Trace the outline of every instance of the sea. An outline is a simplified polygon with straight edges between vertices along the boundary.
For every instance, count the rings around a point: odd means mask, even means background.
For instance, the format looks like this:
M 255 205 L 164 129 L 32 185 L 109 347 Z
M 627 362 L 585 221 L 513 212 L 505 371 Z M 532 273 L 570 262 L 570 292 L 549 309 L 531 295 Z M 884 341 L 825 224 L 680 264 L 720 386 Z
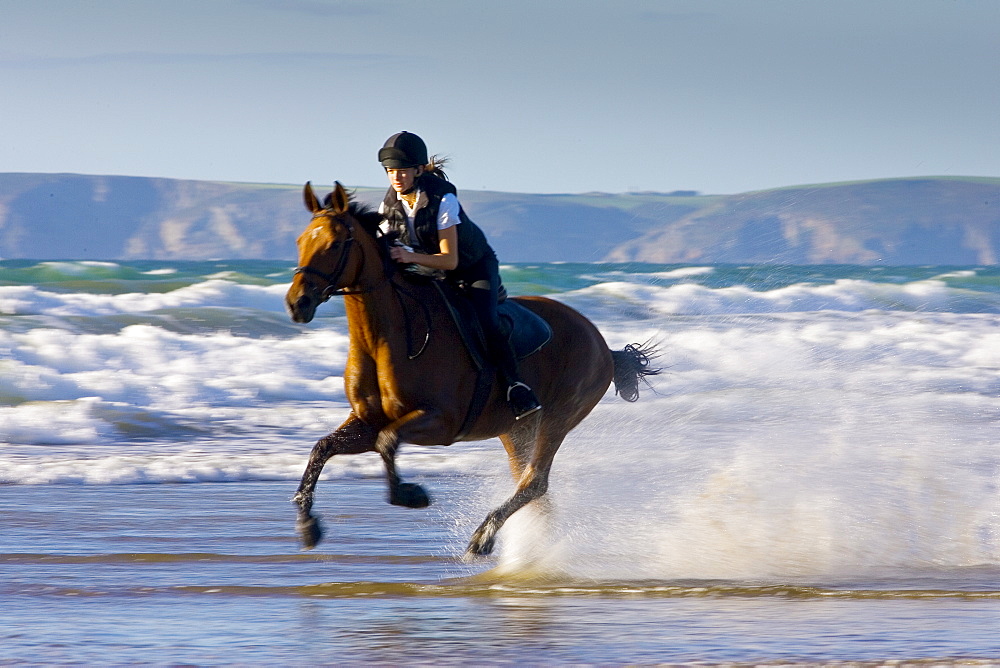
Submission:
M 467 562 L 462 557 L 468 538 L 485 515 L 513 491 L 503 447 L 496 440 L 441 446 L 403 446 L 398 461 L 403 479 L 424 485 L 435 503 L 420 511 L 387 505 L 381 461 L 373 454 L 331 459 L 317 488 L 316 507 L 327 536 L 313 552 L 299 550 L 292 497 L 313 444 L 348 416 L 342 376 L 349 343 L 342 300 L 332 299 L 307 326 L 290 322 L 283 303 L 293 263 L 272 261 L 136 262 L 7 260 L 0 262 L 0 664 L 7 665 L 585 665 L 1000 664 L 1000 268 L 992 266 L 903 267 L 550 263 L 503 265 L 503 279 L 512 295 L 543 294 L 578 309 L 599 327 L 611 348 L 652 341 L 661 371 L 631 404 L 610 392 L 563 444 L 552 471 L 548 505 L 523 509 L 502 529 L 494 556 Z

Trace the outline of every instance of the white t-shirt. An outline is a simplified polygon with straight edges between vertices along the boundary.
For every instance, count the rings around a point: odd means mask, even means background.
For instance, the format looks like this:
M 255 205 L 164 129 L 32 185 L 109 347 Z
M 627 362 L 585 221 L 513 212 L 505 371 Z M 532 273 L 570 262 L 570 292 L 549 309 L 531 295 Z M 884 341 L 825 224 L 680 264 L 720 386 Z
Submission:
M 459 215 L 460 207 L 457 197 L 453 194 L 447 193 L 441 199 L 438 212 L 437 223 L 437 230 L 443 230 L 461 223 Z M 414 211 L 405 200 L 399 198 L 407 217 L 407 224 L 411 238 L 416 238 L 413 226 L 414 220 Z M 384 233 L 389 231 L 388 221 L 383 221 L 381 227 Z M 383 201 L 379 206 L 379 213 L 385 215 L 385 205 Z

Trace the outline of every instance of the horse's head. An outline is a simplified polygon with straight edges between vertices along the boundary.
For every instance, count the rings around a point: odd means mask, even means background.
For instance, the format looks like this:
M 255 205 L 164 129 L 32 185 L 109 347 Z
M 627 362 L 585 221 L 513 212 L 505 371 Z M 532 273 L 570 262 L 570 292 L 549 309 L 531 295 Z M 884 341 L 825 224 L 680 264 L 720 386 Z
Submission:
M 317 307 L 333 296 L 365 291 L 365 255 L 379 252 L 373 237 L 380 217 L 357 203 L 353 203 L 344 187 L 338 182 L 324 205 L 319 202 L 310 183 L 306 184 L 303 192 L 306 208 L 313 212 L 312 220 L 297 240 L 298 252 L 298 266 L 286 296 L 286 306 L 293 321 L 307 324 L 313 319 Z

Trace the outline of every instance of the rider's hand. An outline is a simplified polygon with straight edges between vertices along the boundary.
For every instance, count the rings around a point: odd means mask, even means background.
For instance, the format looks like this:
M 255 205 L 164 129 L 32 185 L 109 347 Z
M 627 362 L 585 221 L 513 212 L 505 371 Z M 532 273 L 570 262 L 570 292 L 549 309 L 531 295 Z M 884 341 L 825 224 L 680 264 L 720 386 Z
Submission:
M 415 253 L 401 246 L 394 246 L 389 249 L 390 256 L 394 261 L 402 263 L 413 263 L 415 260 Z

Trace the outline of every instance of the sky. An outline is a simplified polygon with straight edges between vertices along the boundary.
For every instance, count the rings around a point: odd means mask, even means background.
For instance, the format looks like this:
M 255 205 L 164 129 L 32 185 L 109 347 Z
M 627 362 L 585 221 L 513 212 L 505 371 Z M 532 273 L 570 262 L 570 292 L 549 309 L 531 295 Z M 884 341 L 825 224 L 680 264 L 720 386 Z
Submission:
M 448 174 L 460 189 L 542 193 L 618 192 L 691 190 L 721 195 L 801 184 L 929 175 L 1000 176 L 1000 0 L 964 0 L 444 0 L 0 0 L 0 172 L 84 173 L 287 184 L 386 185 L 376 154 L 386 138 L 401 129 L 415 132 L 452 163 Z

